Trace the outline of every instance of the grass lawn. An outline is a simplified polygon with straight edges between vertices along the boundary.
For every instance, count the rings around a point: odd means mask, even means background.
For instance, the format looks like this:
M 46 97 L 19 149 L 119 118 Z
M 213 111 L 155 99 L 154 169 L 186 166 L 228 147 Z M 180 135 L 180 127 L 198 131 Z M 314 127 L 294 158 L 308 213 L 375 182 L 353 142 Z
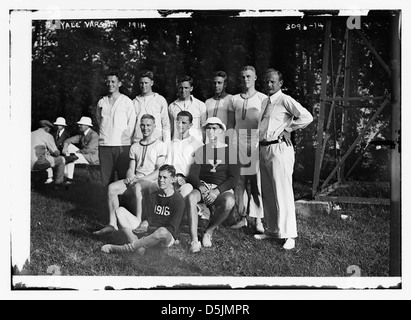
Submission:
M 226 226 L 221 226 L 215 233 L 213 239 L 213 247 L 204 249 L 198 254 L 188 254 L 189 234 L 182 232 L 180 244 L 168 249 L 150 249 L 142 257 L 132 254 L 105 254 L 99 251 L 105 242 L 94 238 L 91 233 L 106 224 L 105 207 L 105 198 L 99 185 L 98 177 L 94 177 L 91 182 L 87 182 L 85 169 L 78 167 L 75 174 L 75 184 L 68 190 L 56 190 L 49 188 L 31 190 L 31 263 L 20 272 L 25 275 L 47 275 L 48 268 L 54 265 L 60 268 L 62 275 L 71 276 L 183 276 L 288 277 L 340 277 L 347 276 L 347 268 L 353 264 L 361 268 L 361 275 L 367 277 L 388 277 L 389 261 L 389 207 L 380 206 L 340 205 L 343 211 L 335 211 L 330 214 L 319 213 L 310 217 L 297 216 L 299 236 L 295 250 L 285 252 L 275 240 L 259 241 L 252 238 L 253 232 L 250 228 L 235 231 Z M 296 184 L 296 197 L 303 192 L 302 186 Z M 341 218 L 342 213 L 349 216 L 346 220 Z

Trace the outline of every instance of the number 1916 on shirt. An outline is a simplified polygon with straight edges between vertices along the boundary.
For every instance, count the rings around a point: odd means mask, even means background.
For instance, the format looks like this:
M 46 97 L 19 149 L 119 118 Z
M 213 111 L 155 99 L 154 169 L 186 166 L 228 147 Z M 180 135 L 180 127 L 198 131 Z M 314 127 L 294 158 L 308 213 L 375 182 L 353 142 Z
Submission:
M 170 211 L 168 206 L 164 206 L 158 205 L 155 207 L 155 214 L 164 216 L 168 216 L 170 215 Z

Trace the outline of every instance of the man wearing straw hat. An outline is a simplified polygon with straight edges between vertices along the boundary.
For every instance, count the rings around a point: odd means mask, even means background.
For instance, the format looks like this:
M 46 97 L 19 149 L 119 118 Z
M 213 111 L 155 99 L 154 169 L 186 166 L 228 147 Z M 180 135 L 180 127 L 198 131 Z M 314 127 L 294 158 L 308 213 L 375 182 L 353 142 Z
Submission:
M 208 225 L 202 239 L 202 243 L 204 247 L 212 247 L 211 243 L 213 232 L 216 228 L 226 220 L 235 204 L 234 189 L 238 183 L 239 174 L 240 168 L 237 163 L 236 154 L 230 154 L 230 147 L 224 141 L 226 126 L 218 117 L 209 117 L 203 126 L 205 130 L 209 142 L 196 150 L 194 162 L 191 166 L 188 178 L 188 182 L 192 184 L 194 190 L 186 196 L 186 211 L 189 224 L 191 241 L 189 250 L 192 254 L 201 251 L 201 244 L 198 240 L 198 215 L 197 204 L 201 202 L 211 208 L 212 214 Z
M 54 123 L 54 127 L 55 126 L 57 130 L 54 132 L 53 136 L 55 140 L 56 145 L 61 154 L 62 153 L 64 142 L 66 139 L 70 138 L 71 134 L 70 133 L 66 128 L 67 126 L 65 118 L 61 117 L 58 117 Z
M 98 149 L 98 143 L 99 135 L 95 131 L 91 129 L 93 125 L 90 117 L 83 116 L 77 123 L 81 134 L 76 135 L 65 140 L 63 146 L 63 154 L 67 155 L 74 155 L 78 158 L 73 162 L 67 163 L 65 167 L 65 175 L 67 179 L 67 184 L 71 184 L 73 179 L 75 166 L 77 164 L 88 164 L 97 165 L 99 164 Z M 76 148 L 75 144 L 80 145 Z

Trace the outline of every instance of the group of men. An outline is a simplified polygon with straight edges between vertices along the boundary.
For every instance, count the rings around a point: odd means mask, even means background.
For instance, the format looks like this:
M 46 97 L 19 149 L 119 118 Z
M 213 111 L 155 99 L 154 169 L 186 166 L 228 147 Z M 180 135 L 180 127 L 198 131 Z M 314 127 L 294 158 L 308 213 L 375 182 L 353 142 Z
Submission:
M 184 217 L 188 220 L 191 241 L 189 251 L 194 253 L 212 245 L 213 231 L 226 220 L 235 207 L 242 219 L 231 228 L 237 229 L 252 223 L 256 230 L 255 239 L 284 238 L 284 249 L 294 249 L 297 230 L 292 179 L 294 161 L 294 150 L 289 136 L 292 131 L 306 127 L 313 119 L 310 113 L 295 100 L 281 91 L 283 81 L 280 71 L 270 69 L 265 73 L 264 82 L 268 95 L 257 91 L 255 87 L 257 77 L 255 67 L 247 66 L 241 70 L 242 93 L 231 95 L 226 92 L 227 76 L 223 71 L 216 72 L 211 79 L 214 95 L 204 103 L 192 95 L 193 79 L 187 75 L 178 79 L 178 99 L 168 105 L 165 98 L 153 91 L 154 77 L 152 72 L 146 71 L 140 74 L 139 80 L 140 94 L 133 101 L 119 91 L 122 85 L 120 74 L 113 72 L 107 75 L 106 81 L 108 92 L 97 104 L 96 117 L 99 129 L 98 140 L 98 153 L 102 182 L 107 194 L 109 224 L 93 233 L 97 236 L 105 236 L 117 232 L 124 232 L 129 242 L 124 245 L 106 245 L 101 248 L 103 252 L 137 251 L 142 254 L 148 248 L 160 243 L 167 248 L 177 240 L 181 222 Z M 209 222 L 200 241 L 198 235 L 199 215 L 204 214 L 204 207 L 210 211 Z M 65 140 L 63 153 L 74 154 L 67 146 L 77 143 L 79 139 L 71 138 Z M 60 176 L 56 176 L 55 183 L 60 184 Z
M 98 146 L 99 134 L 92 129 L 93 125 L 90 117 L 82 117 L 77 123 L 79 130 L 79 134 L 71 135 L 66 129 L 67 126 L 66 121 L 63 117 L 58 117 L 54 124 L 47 120 L 41 120 L 39 123 L 39 128 L 31 133 L 31 171 L 47 171 L 48 177 L 45 183 L 48 184 L 54 182 L 54 189 L 64 189 L 69 185 L 73 183 L 75 164 L 99 165 Z

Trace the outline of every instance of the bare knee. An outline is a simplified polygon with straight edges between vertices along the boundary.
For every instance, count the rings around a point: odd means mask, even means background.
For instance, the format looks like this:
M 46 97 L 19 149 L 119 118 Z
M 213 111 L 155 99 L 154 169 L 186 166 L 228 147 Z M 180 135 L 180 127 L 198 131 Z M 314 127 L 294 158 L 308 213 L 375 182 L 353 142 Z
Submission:
M 142 197 L 142 193 L 143 189 L 141 184 L 137 182 L 132 188 L 133 188 L 133 193 L 139 198 L 141 198 Z
M 219 205 L 219 209 L 222 211 L 226 212 L 230 212 L 235 205 L 235 197 L 234 195 L 229 193 L 229 194 L 224 195 L 224 197 Z
M 156 239 L 161 240 L 167 239 L 169 237 L 170 233 L 165 227 L 160 227 L 152 234 Z
M 111 196 L 119 195 L 121 193 L 120 190 L 121 189 L 118 183 L 116 182 L 109 184 L 107 191 L 108 189 L 108 195 Z
M 186 205 L 190 206 L 196 206 L 198 202 L 198 196 L 196 192 L 196 190 L 192 190 L 186 197 Z
M 193 190 L 193 188 L 191 184 L 187 183 L 185 183 L 185 184 L 181 186 L 179 191 L 182 196 L 185 197 L 190 194 Z

